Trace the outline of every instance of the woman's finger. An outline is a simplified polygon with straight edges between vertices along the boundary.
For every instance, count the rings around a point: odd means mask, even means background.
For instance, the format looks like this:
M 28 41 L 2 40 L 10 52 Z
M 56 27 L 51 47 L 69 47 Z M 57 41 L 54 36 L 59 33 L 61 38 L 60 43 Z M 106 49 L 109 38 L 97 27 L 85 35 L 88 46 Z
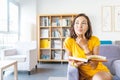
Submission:
M 86 39 L 85 35 L 83 35 L 83 39 Z

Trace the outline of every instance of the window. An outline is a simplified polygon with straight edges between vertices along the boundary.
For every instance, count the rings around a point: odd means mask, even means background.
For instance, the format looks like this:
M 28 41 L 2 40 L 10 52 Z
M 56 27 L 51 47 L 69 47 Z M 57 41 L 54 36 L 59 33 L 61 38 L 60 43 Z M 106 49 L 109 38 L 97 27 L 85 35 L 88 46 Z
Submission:
M 1 0 L 0 3 L 0 46 L 1 44 L 0 49 L 3 48 L 12 46 L 14 43 L 18 41 L 19 37 L 19 22 L 20 24 L 19 13 L 20 13 L 19 10 L 20 12 L 19 3 L 17 2 L 14 1 L 16 0 Z
M 8 18 L 7 14 L 7 10 L 8 12 L 7 7 L 7 0 L 1 0 L 0 3 L 0 31 L 4 31 L 2 32 L 7 31 L 7 16 Z
M 16 4 L 12 2 L 9 2 L 9 31 L 12 32 L 18 32 L 19 20 L 19 6 Z

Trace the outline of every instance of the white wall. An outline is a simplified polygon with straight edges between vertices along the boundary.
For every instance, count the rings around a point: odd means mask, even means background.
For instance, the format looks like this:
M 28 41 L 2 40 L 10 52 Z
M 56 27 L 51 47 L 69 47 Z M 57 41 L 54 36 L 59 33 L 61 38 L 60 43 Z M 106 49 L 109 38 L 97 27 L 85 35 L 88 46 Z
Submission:
M 38 1 L 34 0 L 21 0 L 20 3 L 21 1 L 21 6 L 22 16 L 21 21 L 22 19 L 22 24 L 21 26 L 25 28 L 26 27 L 27 29 L 23 32 L 22 33 L 26 38 L 30 34 L 25 32 L 29 32 L 28 30 L 28 26 L 32 25 L 30 24 L 35 24 L 36 18 L 36 14 L 70 14 L 79 13 L 83 13 L 87 14 L 90 18 L 92 24 L 93 30 L 94 35 L 96 35 L 102 40 L 120 40 L 120 36 L 119 38 L 120 32 L 113 32 L 115 31 L 109 32 L 102 32 L 101 27 L 102 27 L 101 18 L 101 7 L 105 5 L 109 5 L 113 6 L 116 5 L 120 5 L 120 0 L 36 0 Z M 26 36 L 24 35 L 26 34 Z
M 113 40 L 120 40 L 120 37 L 118 37 L 120 34 L 120 32 L 102 32 L 101 29 L 102 26 L 101 21 L 101 7 L 105 5 L 120 5 L 120 0 L 38 0 L 37 5 L 38 5 L 38 9 L 37 9 L 38 14 L 60 14 L 64 13 L 62 14 L 66 13 L 64 14 L 69 13 L 84 13 L 88 15 L 90 17 L 93 29 L 94 36 L 95 35 L 96 35 L 102 40 L 107 40 L 107 39 L 115 41 Z
M 21 9 L 20 13 L 21 11 L 20 16 L 21 14 L 20 21 L 21 21 L 20 24 L 21 22 L 20 27 L 20 32 L 21 36 L 20 34 L 20 40 L 23 41 L 32 41 L 36 39 L 36 30 L 35 32 L 36 28 L 36 0 L 20 0 L 20 11 Z

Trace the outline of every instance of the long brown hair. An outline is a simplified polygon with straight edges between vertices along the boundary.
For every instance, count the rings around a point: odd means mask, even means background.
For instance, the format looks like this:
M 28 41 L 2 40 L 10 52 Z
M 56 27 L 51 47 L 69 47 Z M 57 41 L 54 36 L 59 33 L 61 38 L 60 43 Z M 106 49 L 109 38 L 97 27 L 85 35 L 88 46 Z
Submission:
M 74 18 L 74 19 L 71 25 L 70 32 L 70 37 L 76 39 L 77 37 L 76 32 L 75 34 L 74 26 L 76 18 L 80 17 L 81 16 L 85 17 L 87 19 L 88 29 L 86 33 L 85 32 L 85 36 L 87 39 L 91 39 L 90 38 L 92 35 L 92 30 L 91 23 L 88 16 L 83 13 L 79 14 Z

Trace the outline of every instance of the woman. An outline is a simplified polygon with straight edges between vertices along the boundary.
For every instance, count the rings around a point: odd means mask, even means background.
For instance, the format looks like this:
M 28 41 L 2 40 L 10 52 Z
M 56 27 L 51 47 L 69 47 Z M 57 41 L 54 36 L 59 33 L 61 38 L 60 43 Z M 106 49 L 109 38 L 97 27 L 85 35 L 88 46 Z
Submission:
M 99 55 L 99 49 L 100 43 L 99 39 L 95 36 L 92 36 L 92 30 L 90 21 L 88 17 L 84 14 L 79 14 L 74 18 L 70 32 L 70 37 L 66 38 L 64 42 L 64 45 L 67 52 L 69 56 L 71 56 L 79 58 L 85 58 L 90 55 Z M 106 66 L 102 64 L 102 62 L 91 61 L 87 63 L 81 62 L 79 61 L 69 60 L 70 65 L 71 65 L 78 68 L 79 70 L 80 76 L 80 80 L 92 80 L 92 78 L 95 74 L 95 76 L 100 74 L 96 74 L 99 73 L 101 70 L 103 74 L 107 74 L 107 77 L 109 77 L 108 80 L 112 80 L 112 78 L 109 70 Z M 107 80 L 107 78 L 105 79 L 106 80 Z M 102 77 L 101 75 L 100 77 Z M 96 80 L 96 77 L 95 78 Z M 93 79 L 94 80 L 94 77 Z

